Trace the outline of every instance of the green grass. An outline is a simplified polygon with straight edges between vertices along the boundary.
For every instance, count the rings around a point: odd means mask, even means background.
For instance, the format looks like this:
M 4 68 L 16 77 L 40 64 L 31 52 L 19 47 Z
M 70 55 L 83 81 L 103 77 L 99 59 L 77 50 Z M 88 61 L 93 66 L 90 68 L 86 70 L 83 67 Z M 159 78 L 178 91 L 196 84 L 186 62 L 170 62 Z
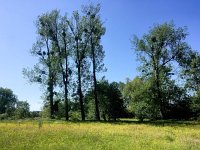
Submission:
M 180 122 L 166 121 L 148 122 L 141 123 L 136 121 L 132 121 L 128 120 L 128 121 L 115 122 L 111 123 L 101 122 L 74 122 L 52 121 L 44 121 L 42 128 L 38 127 L 38 121 L 23 121 L 19 122 L 15 121 L 5 122 L 0 122 L 0 150 L 16 150 L 20 149 L 29 150 L 33 149 L 37 150 L 41 149 L 48 150 L 62 150 L 66 149 L 73 150 L 79 150 L 89 149 L 96 150 L 100 149 L 111 150 L 141 150 L 145 149 L 150 150 L 177 150 L 175 149 L 184 150 L 200 150 L 200 123 L 196 122 Z

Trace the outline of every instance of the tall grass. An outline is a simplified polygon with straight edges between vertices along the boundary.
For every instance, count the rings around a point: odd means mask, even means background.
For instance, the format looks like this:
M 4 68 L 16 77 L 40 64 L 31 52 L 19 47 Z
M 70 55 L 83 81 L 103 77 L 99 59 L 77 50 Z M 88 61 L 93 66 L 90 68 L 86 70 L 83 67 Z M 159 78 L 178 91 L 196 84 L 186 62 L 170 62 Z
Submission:
M 16 122 L 0 122 L 0 150 L 16 150 L 20 149 L 29 150 L 33 149 L 40 150 L 38 149 L 47 150 L 51 149 L 54 150 L 62 150 L 66 149 L 73 150 L 78 150 L 91 149 L 96 150 L 100 149 L 127 150 L 137 150 L 141 149 L 154 150 L 162 150 L 160 149 L 170 150 L 168 149 L 175 150 L 177 149 L 182 150 L 186 150 L 190 149 L 199 150 L 200 148 L 200 123 L 182 122 L 152 122 L 143 123 L 133 122 L 118 122 L 112 123 L 86 122 L 80 123 L 82 122 L 65 122 L 59 121 L 49 122 L 45 121 L 39 129 L 38 121 L 24 121 Z

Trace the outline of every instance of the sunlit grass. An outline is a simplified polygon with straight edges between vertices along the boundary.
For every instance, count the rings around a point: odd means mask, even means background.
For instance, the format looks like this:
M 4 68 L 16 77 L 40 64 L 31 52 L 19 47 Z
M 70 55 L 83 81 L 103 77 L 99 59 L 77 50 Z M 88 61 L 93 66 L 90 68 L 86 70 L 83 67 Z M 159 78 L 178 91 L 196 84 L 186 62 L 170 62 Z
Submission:
M 38 121 L 22 121 L 20 122 L 14 121 L 12 122 L 0 122 L 0 149 L 3 150 L 12 149 L 10 150 L 23 149 L 50 149 L 54 150 L 67 149 L 77 150 L 92 149 L 96 150 L 99 149 L 111 149 L 118 150 L 128 149 L 132 150 L 139 149 L 146 149 L 150 150 L 153 149 L 157 150 L 162 149 L 168 150 L 169 149 L 174 150 L 178 149 L 182 150 L 186 150 L 190 149 L 199 150 L 200 148 L 200 124 L 193 122 L 175 122 L 177 123 L 169 122 L 155 122 L 139 123 L 135 121 L 133 122 L 128 121 L 124 122 L 109 123 L 87 122 L 82 123 L 80 122 L 64 122 L 60 121 L 50 122 L 45 121 L 40 129 L 38 126 Z

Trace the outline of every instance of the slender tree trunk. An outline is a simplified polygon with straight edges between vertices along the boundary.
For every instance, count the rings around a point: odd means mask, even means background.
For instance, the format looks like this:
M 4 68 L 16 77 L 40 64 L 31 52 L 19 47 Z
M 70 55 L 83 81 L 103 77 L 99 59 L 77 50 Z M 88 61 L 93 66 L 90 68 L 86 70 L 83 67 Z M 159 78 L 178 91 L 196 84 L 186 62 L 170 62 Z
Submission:
M 65 120 L 68 121 L 69 120 L 68 109 L 68 91 L 66 83 L 65 84 Z
M 60 62 L 60 65 L 62 69 L 63 82 L 64 86 L 64 93 L 65 101 L 64 99 L 65 107 L 65 119 L 66 121 L 69 120 L 68 111 L 68 72 L 67 74 L 68 69 L 66 68 L 66 73 L 65 73 L 62 65 Z M 67 67 L 67 63 L 66 66 Z
M 67 45 L 66 43 L 65 36 L 63 40 L 64 40 L 65 58 L 65 70 L 62 63 L 62 59 L 60 62 L 60 65 L 62 73 L 64 88 L 64 92 L 65 102 L 64 100 L 65 106 L 65 120 L 67 121 L 69 120 L 68 109 L 68 82 L 69 84 L 68 79 L 68 62 L 67 47 L 66 49 Z M 58 59 L 63 58 L 62 53 L 61 55 L 61 50 L 58 40 L 57 35 L 55 39 L 55 41 L 59 51 L 59 54 L 60 58 Z
M 69 109 L 68 102 L 68 82 L 69 84 L 68 79 L 68 61 L 67 57 L 69 56 L 66 56 L 66 68 L 65 81 L 65 119 L 68 120 L 69 120 L 68 110 L 69 112 L 68 107 Z
M 83 102 L 83 97 L 81 85 L 81 77 L 80 66 L 78 66 L 78 89 L 79 97 L 81 112 L 81 117 L 84 122 L 85 119 L 84 105 Z
M 68 93 L 68 89 L 69 81 L 67 80 L 69 80 L 68 76 L 69 78 L 68 72 L 69 74 L 68 61 L 67 46 L 65 39 L 64 38 L 65 53 L 65 76 L 64 74 L 64 70 L 63 73 L 63 78 L 64 76 L 63 80 L 64 84 L 65 88 L 64 86 L 65 90 L 64 89 L 65 93 L 65 120 L 67 121 L 69 120 L 69 116 L 68 111 L 69 113 L 69 108 Z
M 54 117 L 54 113 L 53 100 L 53 94 L 54 96 L 53 91 L 53 83 L 51 75 L 49 78 L 49 87 L 48 88 L 49 94 L 50 108 L 50 118 L 53 119 Z
M 162 98 L 160 87 L 160 84 L 159 71 L 160 70 L 156 69 L 156 83 L 157 95 L 157 99 L 159 103 L 160 110 L 162 117 L 161 115 L 162 119 L 166 119 L 165 112 L 164 104 Z
M 104 111 L 102 115 L 102 116 L 104 120 L 105 122 L 106 120 L 106 116 Z
M 79 51 L 78 41 L 76 42 L 77 44 L 77 62 L 76 60 L 78 72 L 78 90 L 79 98 L 81 113 L 81 117 L 84 122 L 85 119 L 85 115 L 84 108 L 83 99 L 82 88 L 81 73 L 81 65 L 79 52 L 78 49 Z
M 51 57 L 50 55 L 49 42 L 47 38 L 46 40 L 47 53 L 48 57 L 48 67 L 49 71 L 48 80 L 48 86 L 47 90 L 49 93 L 50 110 L 50 118 L 53 119 L 54 117 L 54 113 L 53 98 L 54 94 L 53 92 L 54 88 L 54 84 L 52 70 Z
M 92 57 L 93 71 L 93 77 L 94 91 L 95 105 L 95 110 L 96 120 L 100 121 L 99 104 L 98 103 L 97 88 L 96 73 L 96 69 L 95 54 L 94 48 L 93 41 L 92 42 L 93 38 L 91 33 L 91 45 Z
M 155 56 L 158 56 L 154 54 L 152 57 L 153 61 L 153 65 L 155 73 L 156 90 L 156 102 L 158 102 L 160 109 L 160 111 L 162 119 L 165 119 L 165 112 L 164 108 L 163 103 L 161 92 L 160 85 L 160 76 L 159 65 L 158 58 Z M 154 51 L 154 49 L 152 46 L 152 51 Z

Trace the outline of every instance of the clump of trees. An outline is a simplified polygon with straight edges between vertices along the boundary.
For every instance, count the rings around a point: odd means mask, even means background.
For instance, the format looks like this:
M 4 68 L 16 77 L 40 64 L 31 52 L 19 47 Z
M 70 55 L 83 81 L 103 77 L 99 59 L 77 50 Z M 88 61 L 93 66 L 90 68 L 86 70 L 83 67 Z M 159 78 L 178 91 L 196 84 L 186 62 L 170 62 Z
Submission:
M 108 120 L 112 120 L 116 121 L 118 119 L 116 118 L 121 118 L 126 117 L 127 112 L 126 111 L 126 107 L 123 99 L 122 94 L 119 83 L 115 82 L 109 83 L 107 80 L 103 79 L 97 82 L 97 95 L 99 100 L 99 109 L 101 116 L 101 117 L 104 121 Z M 90 119 L 95 119 L 91 114 L 92 111 L 95 105 L 94 96 L 93 98 L 94 89 L 89 89 L 85 97 L 86 101 L 87 114 Z
M 101 43 L 101 39 L 106 30 L 100 16 L 100 5 L 91 5 L 82 6 L 82 11 L 74 11 L 71 16 L 63 15 L 57 10 L 45 13 L 39 16 L 36 22 L 37 35 L 37 39 L 31 50 L 31 54 L 38 58 L 38 63 L 31 69 L 24 69 L 23 74 L 28 78 L 30 82 L 35 82 L 41 84 L 46 89 L 44 95 L 44 107 L 41 115 L 46 117 L 55 118 L 60 118 L 65 117 L 65 120 L 87 119 L 104 120 L 116 120 L 117 118 L 134 116 L 142 120 L 146 118 L 151 119 L 184 119 L 197 118 L 200 114 L 199 87 L 200 77 L 199 79 L 200 57 L 199 52 L 192 50 L 185 40 L 188 34 L 186 27 L 176 27 L 173 22 L 154 25 L 148 33 L 139 38 L 135 36 L 132 41 L 134 48 L 140 62 L 139 70 L 141 74 L 132 80 L 128 79 L 126 83 L 118 83 L 114 82 L 110 83 L 104 79 L 97 78 L 97 73 L 106 71 L 103 61 L 105 56 L 105 52 Z M 179 83 L 173 78 L 180 78 Z
M 39 16 L 36 22 L 38 37 L 36 42 L 33 46 L 31 53 L 38 58 L 38 62 L 33 69 L 24 69 L 23 74 L 28 78 L 30 82 L 35 82 L 39 83 L 46 88 L 45 96 L 47 106 L 50 111 L 50 118 L 55 118 L 58 111 L 58 107 L 64 103 L 65 119 L 69 121 L 69 116 L 70 110 L 76 108 L 80 109 L 81 119 L 85 120 L 86 115 L 85 104 L 85 96 L 89 88 L 92 88 L 94 99 L 95 109 L 94 113 L 97 120 L 100 120 L 99 101 L 97 93 L 97 73 L 106 70 L 104 66 L 103 60 L 105 53 L 101 44 L 101 38 L 105 33 L 105 28 L 99 14 L 100 10 L 100 5 L 89 5 L 83 7 L 81 12 L 75 10 L 70 18 L 66 15 L 62 16 L 57 9 Z
M 5 88 L 0 87 L 0 120 L 5 119 L 9 119 L 7 118 L 14 119 L 21 119 L 30 117 L 30 112 L 29 105 L 27 101 L 19 101 L 16 96 L 11 89 Z
M 144 118 L 155 119 L 187 119 L 199 116 L 199 107 L 200 103 L 198 103 L 199 98 L 198 93 L 199 93 L 198 84 L 198 65 L 199 53 L 195 51 L 187 44 L 185 40 L 188 34 L 186 28 L 178 27 L 178 28 L 172 23 L 165 23 L 156 25 L 146 34 L 141 38 L 135 36 L 132 42 L 134 49 L 138 56 L 138 60 L 141 62 L 141 66 L 139 68 L 141 75 L 137 77 L 132 81 L 128 80 L 124 87 L 123 92 L 124 97 L 128 100 L 130 110 L 132 110 L 139 119 L 143 120 Z M 176 78 L 181 78 L 178 83 L 174 80 L 173 75 Z M 177 72 L 177 66 L 180 69 Z

